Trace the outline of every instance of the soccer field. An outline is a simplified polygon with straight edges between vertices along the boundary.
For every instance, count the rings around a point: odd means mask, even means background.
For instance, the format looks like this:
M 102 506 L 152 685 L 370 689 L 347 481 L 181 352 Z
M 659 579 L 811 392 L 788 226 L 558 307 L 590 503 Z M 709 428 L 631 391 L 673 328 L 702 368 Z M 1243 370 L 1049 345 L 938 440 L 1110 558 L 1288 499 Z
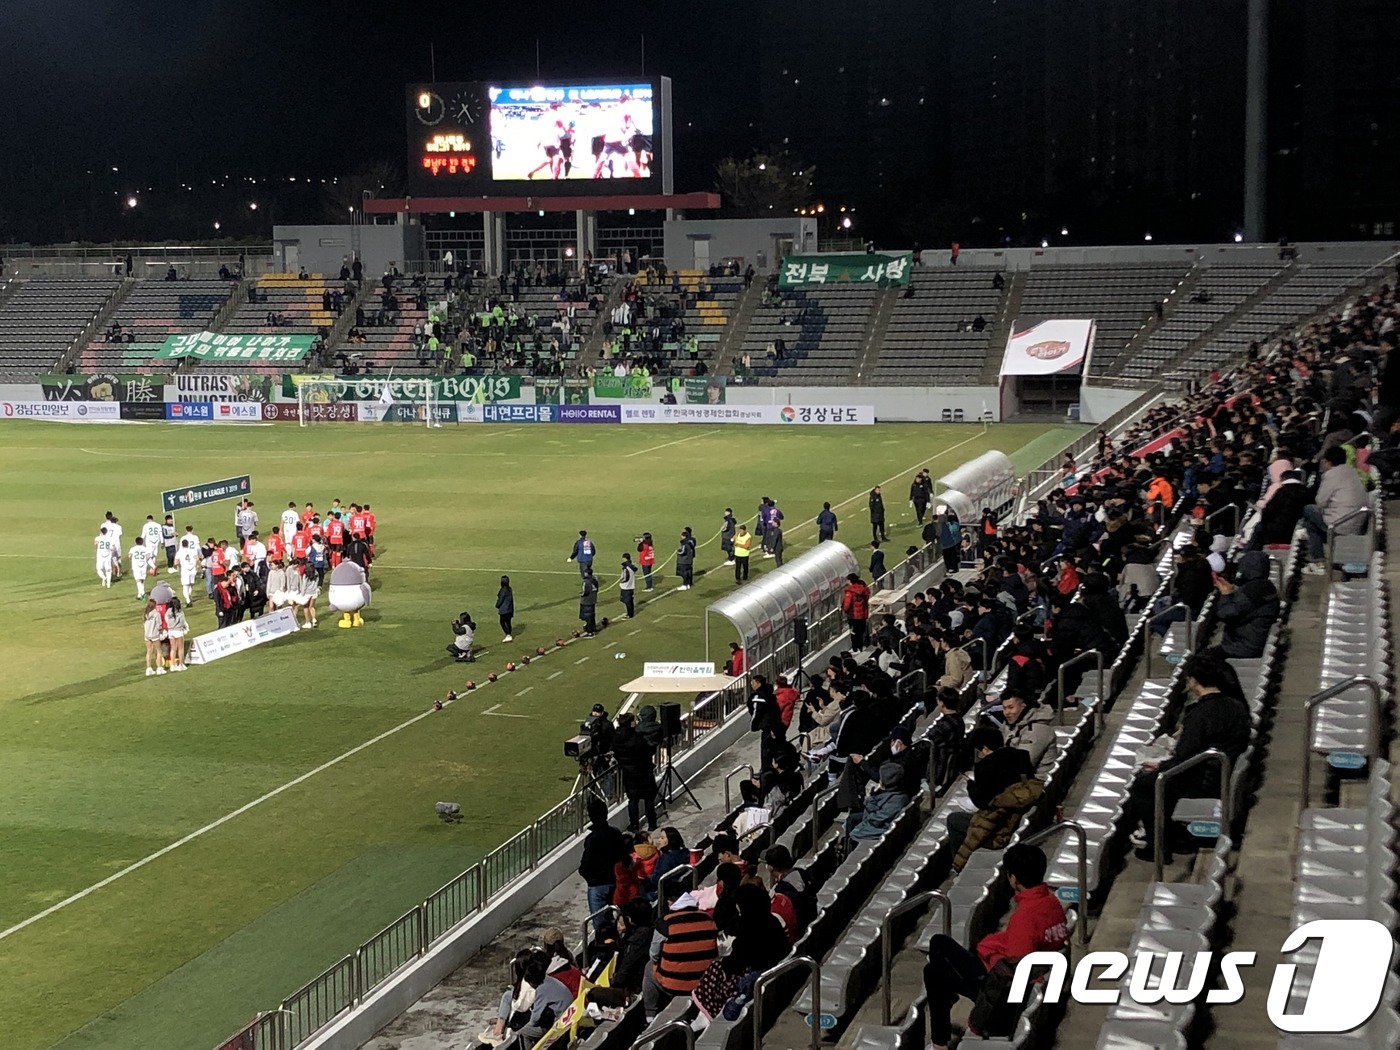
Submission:
M 639 672 L 643 659 L 703 659 L 703 608 L 735 585 L 715 539 L 725 506 L 751 523 L 760 495 L 772 495 L 784 511 L 789 558 L 815 543 L 814 513 L 829 499 L 842 519 L 840 538 L 868 560 L 865 492 L 883 482 L 890 518 L 889 564 L 918 537 L 906 496 L 913 471 L 928 465 L 936 477 L 990 447 L 1010 452 L 1021 472 L 1040 463 L 1081 431 L 1071 427 L 892 425 L 869 427 L 508 427 L 85 426 L 0 424 L 0 474 L 8 530 L 0 562 L 5 598 L 5 679 L 0 695 L 0 1013 L 11 1048 L 210 1048 L 258 1009 L 272 1006 L 566 795 L 577 771 L 560 748 L 596 699 L 616 711 L 618 685 Z M 165 489 L 249 472 L 264 533 L 287 503 L 371 502 L 378 519 L 373 601 L 361 630 L 339 630 L 322 594 L 319 627 L 163 680 L 142 676 L 141 608 L 129 578 L 104 591 L 93 572 L 92 537 L 105 510 L 117 513 L 129 542 Z M 599 618 L 617 616 L 616 565 L 643 530 L 655 536 L 659 568 L 685 524 L 699 537 L 696 589 L 680 594 L 664 571 L 651 595 L 638 590 L 638 615 L 464 697 L 443 711 L 406 724 L 468 675 L 444 653 L 451 618 L 466 608 L 478 622 L 475 680 L 577 628 L 578 570 L 565 560 L 580 527 L 598 543 Z M 500 574 L 512 576 L 517 605 L 514 643 L 502 644 L 492 608 Z M 233 538 L 231 501 L 178 517 L 201 535 Z M 462 802 L 466 820 L 445 827 L 431 810 L 439 798 Z M 209 602 L 190 611 L 192 635 L 214 628 Z M 774 563 L 755 559 L 755 576 Z M 608 641 L 628 655 L 615 662 Z

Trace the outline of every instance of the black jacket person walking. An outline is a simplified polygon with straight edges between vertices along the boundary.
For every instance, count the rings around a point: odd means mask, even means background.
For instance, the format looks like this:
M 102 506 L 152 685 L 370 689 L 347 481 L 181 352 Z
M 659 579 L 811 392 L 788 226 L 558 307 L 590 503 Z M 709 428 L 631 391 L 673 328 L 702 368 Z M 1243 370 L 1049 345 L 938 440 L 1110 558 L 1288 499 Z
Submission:
M 871 491 L 869 498 L 869 511 L 873 541 L 882 541 L 888 539 L 885 523 L 885 509 L 880 488 L 877 484 Z
M 505 642 L 512 641 L 512 623 L 514 611 L 514 598 L 509 576 L 502 576 L 495 606 L 499 619 Z

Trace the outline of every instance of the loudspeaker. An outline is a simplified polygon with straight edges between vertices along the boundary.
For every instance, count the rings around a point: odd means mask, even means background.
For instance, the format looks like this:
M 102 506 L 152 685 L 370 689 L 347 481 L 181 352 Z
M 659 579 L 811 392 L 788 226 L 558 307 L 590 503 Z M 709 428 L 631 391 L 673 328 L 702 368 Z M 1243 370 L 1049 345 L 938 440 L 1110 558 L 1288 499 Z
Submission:
M 797 615 L 793 621 L 793 631 L 795 644 L 800 648 L 805 649 L 808 643 L 808 625 L 806 617 L 802 615 Z
M 680 736 L 682 731 L 681 705 L 677 703 L 660 703 L 658 707 L 659 720 L 663 730 L 663 735 L 667 738 L 675 738 Z

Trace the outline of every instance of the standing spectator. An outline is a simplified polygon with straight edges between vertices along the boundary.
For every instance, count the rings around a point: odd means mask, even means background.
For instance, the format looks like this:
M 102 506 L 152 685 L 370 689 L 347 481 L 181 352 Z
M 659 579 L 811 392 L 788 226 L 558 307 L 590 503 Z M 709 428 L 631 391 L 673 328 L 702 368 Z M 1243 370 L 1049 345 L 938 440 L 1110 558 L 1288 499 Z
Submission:
M 514 611 L 514 598 L 509 576 L 502 575 L 495 605 L 503 635 L 503 641 L 508 642 L 512 641 L 512 627 Z
M 586 530 L 579 530 L 579 537 L 575 543 L 567 561 L 577 561 L 581 576 L 586 575 L 592 564 L 596 553 L 595 545 L 588 537 Z
M 615 864 L 629 855 L 630 847 L 623 833 L 609 823 L 607 805 L 602 799 L 592 797 L 588 804 L 590 827 L 585 837 L 578 872 L 587 885 L 587 904 L 596 932 L 602 929 L 604 916 L 598 913 L 611 903 L 615 887 Z
M 951 506 L 945 506 L 940 514 L 941 522 L 939 529 L 939 542 L 947 574 L 951 575 L 959 570 L 961 557 L 960 550 L 962 539 L 960 523 L 956 513 Z
M 775 509 L 775 517 L 770 525 L 768 539 L 771 555 L 775 560 L 775 567 L 780 567 L 784 564 L 785 540 L 779 512 Z
M 850 574 L 842 596 L 841 607 L 846 616 L 851 635 L 851 645 L 853 650 L 859 651 L 865 647 L 868 625 L 870 590 L 857 574 Z
M 818 529 L 818 543 L 833 539 L 838 529 L 838 522 L 829 502 L 824 502 L 822 511 L 816 516 L 816 522 Z
M 652 572 L 655 561 L 654 546 L 652 536 L 649 532 L 645 532 L 638 544 L 638 562 L 644 578 L 644 589 L 650 592 L 653 588 Z
M 782 739 L 784 729 L 773 686 L 769 683 L 764 675 L 755 673 L 749 676 L 750 692 L 747 703 L 750 720 L 750 730 L 760 735 L 760 768 L 766 770 L 770 764 L 770 755 L 774 741 Z
M 960 245 L 958 241 L 953 241 L 950 250 L 950 265 L 955 266 L 957 265 L 960 252 Z
M 634 602 L 636 583 L 636 571 L 631 559 L 631 553 L 624 552 L 620 569 L 619 584 L 620 599 L 625 609 L 624 617 L 630 619 L 635 616 L 635 609 Z
M 680 590 L 689 590 L 693 585 L 693 570 L 696 546 L 691 529 L 685 526 L 680 537 L 676 554 L 676 574 L 681 579 Z
M 1044 880 L 1047 863 L 1044 853 L 1034 846 L 1019 844 L 1006 849 L 1002 863 L 1014 897 L 1015 908 L 1005 930 L 996 931 L 979 940 L 974 953 L 952 938 L 938 933 L 930 943 L 924 978 L 933 1050 L 947 1050 L 951 1039 L 950 1009 L 962 996 L 976 1001 L 989 974 L 1002 962 L 1012 965 L 1031 952 L 1060 950 L 1068 939 L 1065 911 Z M 993 1031 L 975 1033 L 983 1037 L 1010 1034 Z
M 720 537 L 721 548 L 725 555 L 725 565 L 735 565 L 734 540 L 737 529 L 737 522 L 733 514 L 732 508 L 725 508 Z
M 879 541 L 888 539 L 885 522 L 885 509 L 880 486 L 876 485 L 871 491 L 868 500 L 870 520 L 872 531 L 872 540 Z
M 743 675 L 746 663 L 745 653 L 739 642 L 729 642 L 730 656 L 724 666 L 724 673 L 732 677 L 738 677 Z
M 749 580 L 749 566 L 752 538 L 745 525 L 739 524 L 735 535 L 732 541 L 732 555 L 735 568 L 735 583 Z
M 778 712 L 785 736 L 790 726 L 800 698 L 800 692 L 790 684 L 789 679 L 785 676 L 779 676 L 776 680 L 775 699 Z
M 628 832 L 637 832 L 643 810 L 646 817 L 648 831 L 656 831 L 655 798 L 657 788 L 654 772 L 656 750 L 637 729 L 636 717 L 629 713 L 622 713 L 617 720 L 617 729 L 613 744 L 613 753 L 617 762 L 628 801 Z
M 1330 567 L 1323 564 L 1328 531 L 1335 527 L 1337 535 L 1358 535 L 1365 532 L 1367 515 L 1354 513 L 1368 506 L 1367 495 L 1357 471 L 1346 468 L 1346 452 L 1340 444 L 1329 447 L 1323 453 L 1320 468 L 1322 473 L 1314 503 L 1304 507 L 1301 520 L 1307 532 L 1309 543 L 1309 562 L 1303 571 L 1311 575 L 1323 575 Z

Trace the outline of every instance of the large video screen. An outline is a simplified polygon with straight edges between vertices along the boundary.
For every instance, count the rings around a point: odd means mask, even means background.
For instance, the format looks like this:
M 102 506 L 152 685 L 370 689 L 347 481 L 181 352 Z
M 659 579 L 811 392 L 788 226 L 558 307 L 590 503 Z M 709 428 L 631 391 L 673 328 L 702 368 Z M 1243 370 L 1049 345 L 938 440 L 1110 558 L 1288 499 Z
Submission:
M 496 181 L 646 179 L 652 176 L 655 126 L 652 85 L 646 83 L 574 86 L 489 87 L 492 178 Z
M 447 83 L 412 85 L 408 88 L 408 151 L 409 193 L 420 196 L 503 193 L 539 196 L 670 192 L 666 160 L 669 96 L 669 80 L 658 78 L 635 82 Z

